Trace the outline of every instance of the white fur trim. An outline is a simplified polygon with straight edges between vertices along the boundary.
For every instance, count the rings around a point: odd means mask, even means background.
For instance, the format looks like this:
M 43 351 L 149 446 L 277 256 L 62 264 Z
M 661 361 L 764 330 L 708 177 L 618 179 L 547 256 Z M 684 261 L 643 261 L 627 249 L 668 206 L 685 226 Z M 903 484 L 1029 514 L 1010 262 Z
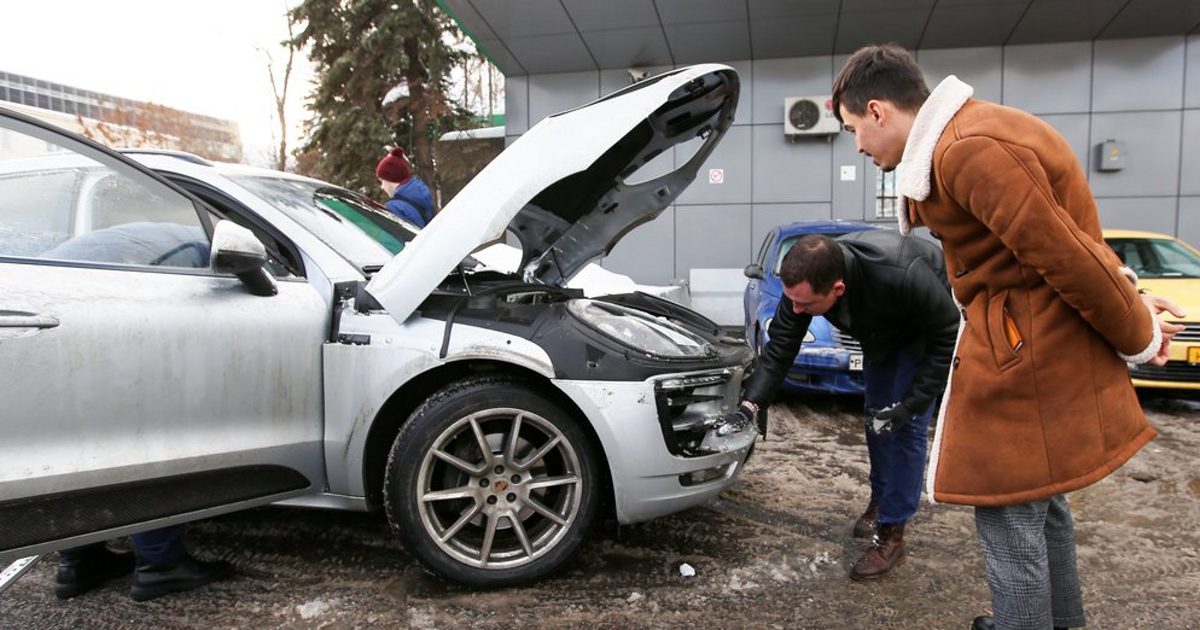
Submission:
M 1125 355 L 1118 352 L 1118 355 L 1127 362 L 1134 365 L 1141 365 L 1153 359 L 1157 354 L 1162 344 L 1162 333 L 1158 318 L 1151 311 L 1153 336 L 1149 345 L 1142 351 L 1135 355 Z
M 932 158 L 937 145 L 948 123 L 974 92 L 971 86 L 950 75 L 935 88 L 918 112 L 908 136 L 902 159 L 896 170 L 897 189 L 901 198 L 897 215 L 901 234 L 908 234 L 911 230 L 906 197 L 920 202 L 928 198 L 931 188 Z
M 929 196 L 933 154 L 938 142 L 950 120 L 973 94 L 973 88 L 950 74 L 935 88 L 917 113 L 907 139 L 903 157 L 897 168 L 897 186 L 900 193 L 917 201 L 923 201 Z
M 931 454 L 926 475 L 926 494 L 930 505 L 938 505 L 934 493 L 934 482 L 936 477 L 945 422 L 947 405 L 951 394 L 951 386 L 954 368 L 952 363 L 951 370 L 947 377 L 947 382 L 941 400 L 937 417 L 934 440 L 931 450 Z M 962 319 L 964 311 L 963 306 L 954 298 L 955 304 L 959 309 L 960 319 L 953 356 L 957 358 L 959 346 L 964 328 Z
M 907 235 L 912 231 L 912 226 L 909 217 L 908 199 L 901 195 L 898 202 L 897 217 L 900 234 Z

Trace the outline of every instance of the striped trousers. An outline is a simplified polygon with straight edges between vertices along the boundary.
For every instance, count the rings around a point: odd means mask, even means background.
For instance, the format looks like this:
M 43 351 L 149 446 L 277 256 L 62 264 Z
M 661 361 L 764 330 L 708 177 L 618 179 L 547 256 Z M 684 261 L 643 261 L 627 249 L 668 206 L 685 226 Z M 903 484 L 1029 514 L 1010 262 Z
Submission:
M 976 530 L 984 558 L 992 599 L 993 616 L 997 630 L 1050 630 L 1054 627 L 1079 628 L 1086 624 L 1076 564 L 1075 540 L 1070 507 L 1064 495 L 1057 495 L 1045 501 L 999 507 L 975 507 Z

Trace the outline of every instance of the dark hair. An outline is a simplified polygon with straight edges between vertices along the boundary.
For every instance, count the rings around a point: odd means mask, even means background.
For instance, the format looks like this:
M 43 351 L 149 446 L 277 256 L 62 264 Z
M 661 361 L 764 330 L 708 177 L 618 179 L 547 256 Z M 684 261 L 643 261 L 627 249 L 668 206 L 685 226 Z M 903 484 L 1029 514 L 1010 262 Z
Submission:
M 872 45 L 861 48 L 850 57 L 834 81 L 832 96 L 833 111 L 839 122 L 843 122 L 840 106 L 858 116 L 865 114 L 869 100 L 887 100 L 904 112 L 917 112 L 930 94 L 923 75 L 911 54 L 901 46 L 894 44 Z
M 818 234 L 806 234 L 796 241 L 795 245 L 787 252 L 781 264 L 780 277 L 785 287 L 792 287 L 807 281 L 815 294 L 827 294 L 833 287 L 834 283 L 844 278 L 844 257 L 841 247 L 829 237 Z

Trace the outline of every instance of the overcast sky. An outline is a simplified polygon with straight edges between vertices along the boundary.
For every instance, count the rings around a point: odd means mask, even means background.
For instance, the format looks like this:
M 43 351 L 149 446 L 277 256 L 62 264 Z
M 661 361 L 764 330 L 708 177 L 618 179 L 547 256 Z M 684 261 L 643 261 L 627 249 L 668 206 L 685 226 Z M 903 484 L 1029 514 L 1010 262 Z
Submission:
M 204 2 L 180 2 L 169 0 L 3 0 L 4 35 L 0 37 L 0 70 L 225 119 L 239 123 L 248 161 L 262 164 L 272 145 L 274 103 L 263 49 L 269 50 L 282 68 L 284 50 L 277 44 L 287 37 L 286 10 L 300 0 L 208 0 Z M 298 57 L 299 72 L 291 84 L 289 119 L 298 125 L 304 115 L 301 102 L 309 90 L 310 75 L 306 58 Z

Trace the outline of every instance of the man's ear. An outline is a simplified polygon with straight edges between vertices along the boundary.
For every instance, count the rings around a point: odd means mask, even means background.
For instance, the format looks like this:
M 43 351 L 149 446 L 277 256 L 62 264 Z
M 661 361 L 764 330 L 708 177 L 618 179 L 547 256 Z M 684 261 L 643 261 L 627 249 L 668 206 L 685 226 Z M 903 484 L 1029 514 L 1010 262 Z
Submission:
M 845 293 L 846 287 L 843 280 L 838 280 L 832 285 L 832 290 L 836 297 L 841 297 Z
M 890 113 L 886 102 L 875 99 L 871 99 L 866 106 L 867 113 L 877 124 L 881 125 L 885 123 Z

